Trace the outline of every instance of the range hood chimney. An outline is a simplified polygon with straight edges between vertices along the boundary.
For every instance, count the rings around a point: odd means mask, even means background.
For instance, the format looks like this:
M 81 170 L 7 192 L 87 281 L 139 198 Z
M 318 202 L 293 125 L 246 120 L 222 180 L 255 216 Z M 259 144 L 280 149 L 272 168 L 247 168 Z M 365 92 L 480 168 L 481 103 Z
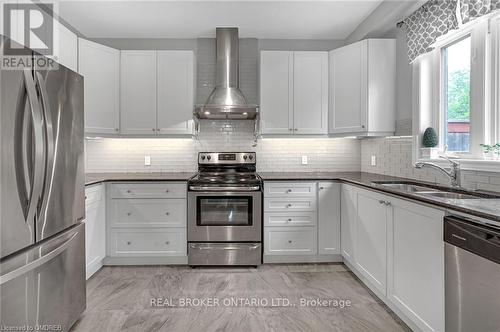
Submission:
M 258 114 L 258 105 L 248 103 L 245 97 L 239 88 L 239 47 L 238 28 L 216 28 L 216 84 L 214 89 L 204 104 L 195 106 L 194 115 L 200 119 L 255 119 Z

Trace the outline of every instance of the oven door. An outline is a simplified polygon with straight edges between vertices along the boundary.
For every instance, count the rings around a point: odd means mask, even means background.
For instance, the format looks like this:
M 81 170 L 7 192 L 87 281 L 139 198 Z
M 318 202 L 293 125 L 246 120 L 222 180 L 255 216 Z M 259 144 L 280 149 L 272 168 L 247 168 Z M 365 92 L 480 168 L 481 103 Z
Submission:
M 262 204 L 262 194 L 259 190 L 255 192 L 188 192 L 188 242 L 242 242 L 261 241 L 261 230 L 262 218 L 261 214 Z

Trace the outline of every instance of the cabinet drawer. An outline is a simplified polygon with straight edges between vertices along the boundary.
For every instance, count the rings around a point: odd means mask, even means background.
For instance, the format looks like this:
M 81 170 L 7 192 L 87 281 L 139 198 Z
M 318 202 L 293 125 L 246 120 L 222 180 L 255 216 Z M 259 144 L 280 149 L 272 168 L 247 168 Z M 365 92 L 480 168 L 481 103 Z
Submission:
M 292 198 L 264 198 L 264 211 L 274 212 L 299 211 L 316 211 L 316 197 Z
M 278 212 L 269 212 L 264 214 L 264 225 L 267 226 L 312 226 L 316 225 L 317 221 L 317 217 L 315 212 L 294 212 L 290 213 Z
M 109 255 L 117 257 L 158 256 L 181 256 L 186 255 L 187 249 L 186 228 L 151 228 L 149 229 L 112 229 L 110 238 Z
M 264 182 L 264 196 L 267 197 L 316 197 L 316 182 Z
M 317 251 L 317 227 L 267 227 L 265 230 L 264 246 L 266 255 L 314 255 Z
M 94 203 L 100 202 L 103 196 L 103 188 L 101 184 L 94 186 L 85 189 L 85 202 L 86 206 L 88 206 Z
M 110 206 L 111 216 L 111 227 L 187 227 L 186 214 L 186 199 L 113 199 Z
M 111 198 L 185 198 L 186 196 L 187 186 L 185 182 L 166 182 L 162 183 L 115 183 L 111 185 Z

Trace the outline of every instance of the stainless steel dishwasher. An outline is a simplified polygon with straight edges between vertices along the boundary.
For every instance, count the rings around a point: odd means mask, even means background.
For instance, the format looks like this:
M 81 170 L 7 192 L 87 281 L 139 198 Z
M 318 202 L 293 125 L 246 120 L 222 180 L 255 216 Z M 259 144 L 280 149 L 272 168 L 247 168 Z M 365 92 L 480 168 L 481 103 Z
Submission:
M 475 223 L 465 218 L 447 215 L 444 219 L 445 260 L 445 315 L 446 331 L 461 332 L 479 331 L 483 332 L 494 331 L 499 331 L 500 327 L 500 228 L 491 227 Z

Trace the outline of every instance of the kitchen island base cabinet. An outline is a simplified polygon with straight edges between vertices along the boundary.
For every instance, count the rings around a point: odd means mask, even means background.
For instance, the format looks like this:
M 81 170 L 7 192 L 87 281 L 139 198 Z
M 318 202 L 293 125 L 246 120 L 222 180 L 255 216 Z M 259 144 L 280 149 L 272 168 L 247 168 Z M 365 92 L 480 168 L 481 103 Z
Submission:
M 323 182 L 299 181 L 295 182 L 275 181 L 266 181 L 264 185 L 264 254 L 263 259 L 264 263 L 306 263 L 329 262 L 340 262 L 340 184 L 336 182 Z
M 354 274 L 383 301 L 414 331 L 444 331 L 444 270 L 443 211 L 420 204 L 349 185 L 342 185 L 341 200 L 342 211 L 341 216 L 342 232 L 341 236 L 343 261 Z

